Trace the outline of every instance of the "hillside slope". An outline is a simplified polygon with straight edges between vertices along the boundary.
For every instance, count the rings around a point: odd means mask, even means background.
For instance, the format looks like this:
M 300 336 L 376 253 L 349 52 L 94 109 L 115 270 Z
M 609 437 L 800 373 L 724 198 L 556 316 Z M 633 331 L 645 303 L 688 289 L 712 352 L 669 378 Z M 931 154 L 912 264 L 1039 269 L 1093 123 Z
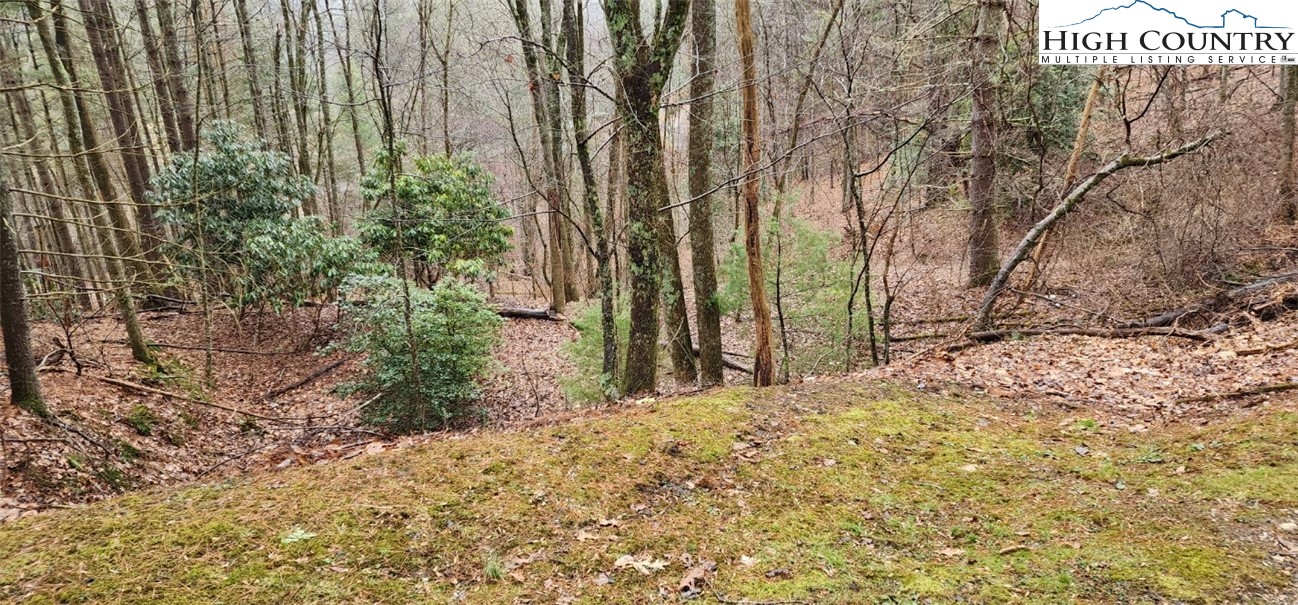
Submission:
M 648 603 L 698 595 L 700 602 L 860 603 L 947 602 L 1292 602 L 1298 553 L 1298 471 L 1298 404 L 1273 402 L 1216 424 L 1138 433 L 1023 405 L 849 383 L 813 384 L 764 392 L 733 388 L 674 401 L 649 402 L 555 427 L 460 437 L 343 462 L 223 483 L 139 494 L 0 526 L 0 599 L 35 602 L 140 603 L 441 603 Z

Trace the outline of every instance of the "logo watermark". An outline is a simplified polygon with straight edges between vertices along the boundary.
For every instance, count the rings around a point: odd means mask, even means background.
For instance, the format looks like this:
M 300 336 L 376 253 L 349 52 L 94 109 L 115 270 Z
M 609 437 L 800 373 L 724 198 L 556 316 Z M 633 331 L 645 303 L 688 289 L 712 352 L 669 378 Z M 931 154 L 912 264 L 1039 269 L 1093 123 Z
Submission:
M 1039 0 L 1039 60 L 1042 65 L 1241 65 L 1298 63 L 1298 3 L 1286 0 Z

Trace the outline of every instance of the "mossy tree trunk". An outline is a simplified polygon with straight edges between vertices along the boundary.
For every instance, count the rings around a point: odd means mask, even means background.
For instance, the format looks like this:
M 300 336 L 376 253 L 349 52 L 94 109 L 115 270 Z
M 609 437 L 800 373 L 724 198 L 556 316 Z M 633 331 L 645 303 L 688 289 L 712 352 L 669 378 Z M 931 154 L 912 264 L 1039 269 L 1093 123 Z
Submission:
M 691 24 L 694 52 L 691 77 L 688 153 L 689 160 L 690 236 L 701 383 L 705 387 L 721 385 L 724 381 L 720 320 L 721 312 L 718 299 L 713 214 L 710 191 L 712 187 L 711 173 L 715 134 L 713 127 L 716 49 L 716 0 L 696 0 L 691 9 Z
M 614 51 L 614 67 L 624 95 L 620 114 L 624 131 L 626 159 L 629 167 L 626 199 L 629 208 L 628 249 L 631 283 L 631 322 L 623 391 L 632 395 L 656 389 L 660 298 L 664 273 L 659 236 L 663 229 L 661 209 L 669 205 L 668 191 L 659 126 L 659 101 L 670 74 L 688 20 L 690 0 L 669 0 L 648 39 L 642 26 L 639 1 L 634 0 L 604 0 L 607 26 Z

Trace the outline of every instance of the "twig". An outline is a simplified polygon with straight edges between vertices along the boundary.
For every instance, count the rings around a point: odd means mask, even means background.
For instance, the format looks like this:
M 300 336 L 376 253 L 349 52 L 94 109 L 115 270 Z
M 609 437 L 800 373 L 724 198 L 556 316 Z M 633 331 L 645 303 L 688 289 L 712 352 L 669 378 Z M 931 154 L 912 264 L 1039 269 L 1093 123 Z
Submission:
M 1242 350 L 1235 353 L 1239 356 L 1251 356 L 1286 351 L 1294 349 L 1298 349 L 1298 340 L 1287 344 L 1253 349 Z
M 289 385 L 275 389 L 267 393 L 263 398 L 266 400 L 272 400 L 280 396 L 304 386 L 323 375 L 328 373 L 341 366 L 348 361 L 348 358 L 342 358 L 331 363 L 315 371 L 303 378 Z

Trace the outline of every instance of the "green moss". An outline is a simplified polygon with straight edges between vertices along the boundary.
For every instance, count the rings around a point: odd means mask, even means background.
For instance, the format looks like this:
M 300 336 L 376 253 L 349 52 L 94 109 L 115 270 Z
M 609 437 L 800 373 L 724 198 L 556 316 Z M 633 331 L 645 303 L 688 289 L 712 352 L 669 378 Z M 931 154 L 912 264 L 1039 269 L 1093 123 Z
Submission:
M 981 401 L 913 394 L 886 387 L 831 385 L 774 390 L 724 389 L 693 398 L 631 406 L 614 416 L 524 433 L 488 434 L 255 479 L 128 496 L 70 514 L 54 513 L 0 527 L 0 600 L 45 595 L 72 602 L 445 602 L 462 590 L 468 602 L 552 601 L 570 595 L 582 603 L 644 603 L 685 573 L 684 557 L 718 563 L 710 587 L 730 600 L 832 602 L 1214 602 L 1288 581 L 1248 537 L 1298 505 L 1290 487 L 1298 476 L 1292 448 L 1298 416 L 1282 412 L 1150 435 L 1084 431 L 1092 456 L 1076 455 L 1077 428 L 1049 415 L 1019 415 Z M 648 576 L 612 565 L 627 554 L 667 560 L 669 568 Z M 314 536 L 285 543 L 282 539 L 296 528 Z

